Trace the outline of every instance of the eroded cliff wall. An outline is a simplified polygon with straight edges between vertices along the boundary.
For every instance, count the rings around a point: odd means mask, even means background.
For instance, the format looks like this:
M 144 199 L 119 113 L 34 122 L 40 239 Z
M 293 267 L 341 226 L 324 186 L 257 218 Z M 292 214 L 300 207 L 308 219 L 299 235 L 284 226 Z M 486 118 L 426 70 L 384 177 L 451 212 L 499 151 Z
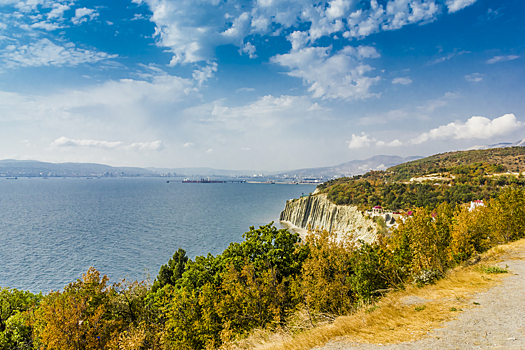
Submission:
M 285 208 L 280 215 L 280 221 L 304 235 L 309 227 L 312 229 L 322 228 L 339 235 L 351 232 L 356 239 L 361 239 L 368 243 L 373 242 L 376 238 L 377 226 L 372 220 L 367 218 L 354 206 L 339 206 L 334 204 L 327 199 L 326 195 L 321 194 L 319 195 L 313 195 L 297 199 L 292 199 L 287 201 Z

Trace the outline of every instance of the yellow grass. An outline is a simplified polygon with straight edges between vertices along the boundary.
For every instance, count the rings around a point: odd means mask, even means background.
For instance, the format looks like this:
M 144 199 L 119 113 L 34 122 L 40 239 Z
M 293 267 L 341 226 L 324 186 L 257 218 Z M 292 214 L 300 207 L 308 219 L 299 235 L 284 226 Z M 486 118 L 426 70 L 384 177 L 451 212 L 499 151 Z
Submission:
M 421 339 L 430 331 L 438 327 L 445 322 L 456 318 L 461 312 L 476 305 L 472 303 L 475 294 L 486 290 L 498 284 L 508 274 L 484 274 L 479 265 L 491 266 L 504 259 L 524 259 L 525 239 L 510 244 L 497 247 L 482 255 L 479 264 L 473 266 L 456 268 L 448 273 L 446 277 L 435 284 L 421 288 L 409 287 L 405 290 L 391 293 L 376 304 L 374 309 L 362 309 L 350 316 L 338 317 L 332 324 L 328 324 L 294 335 L 289 332 L 283 331 L 272 332 L 266 331 L 256 331 L 248 338 L 233 344 L 227 344 L 223 349 L 290 350 L 301 350 L 323 345 L 330 341 L 341 340 L 354 343 L 391 344 Z M 452 307 L 459 311 L 451 311 Z

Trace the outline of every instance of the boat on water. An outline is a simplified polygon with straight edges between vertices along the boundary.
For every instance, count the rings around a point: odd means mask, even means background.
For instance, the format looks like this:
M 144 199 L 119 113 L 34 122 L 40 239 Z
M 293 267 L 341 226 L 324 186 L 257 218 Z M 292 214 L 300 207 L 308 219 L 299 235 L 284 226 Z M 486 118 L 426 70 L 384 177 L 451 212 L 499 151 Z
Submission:
M 15 180 L 19 178 L 16 177 L 6 177 L 7 180 Z
M 226 181 L 214 180 L 206 179 L 202 178 L 199 180 L 191 180 L 187 178 L 183 180 L 182 179 L 182 183 L 226 183 Z

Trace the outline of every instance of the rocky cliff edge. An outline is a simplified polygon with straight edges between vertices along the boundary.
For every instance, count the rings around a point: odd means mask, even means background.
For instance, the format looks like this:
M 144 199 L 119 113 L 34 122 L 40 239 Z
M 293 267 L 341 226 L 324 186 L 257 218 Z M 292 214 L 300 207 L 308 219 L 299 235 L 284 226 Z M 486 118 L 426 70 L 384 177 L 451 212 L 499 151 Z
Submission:
M 325 194 L 309 195 L 299 199 L 292 199 L 287 201 L 285 208 L 280 215 L 280 222 L 290 229 L 301 234 L 303 238 L 306 234 L 308 228 L 315 229 L 324 229 L 336 233 L 340 236 L 347 233 L 352 233 L 355 238 L 370 243 L 376 239 L 377 225 L 370 219 L 366 217 L 354 206 L 344 206 L 336 205 L 329 201 Z

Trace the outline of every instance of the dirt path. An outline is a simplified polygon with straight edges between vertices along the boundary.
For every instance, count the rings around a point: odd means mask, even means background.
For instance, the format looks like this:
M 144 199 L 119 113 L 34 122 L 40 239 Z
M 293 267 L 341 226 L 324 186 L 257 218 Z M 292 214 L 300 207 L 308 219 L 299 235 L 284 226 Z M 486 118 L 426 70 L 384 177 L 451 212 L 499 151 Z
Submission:
M 460 313 L 459 317 L 455 320 L 445 323 L 442 328 L 436 329 L 428 333 L 426 338 L 416 341 L 390 345 L 364 344 L 353 344 L 341 341 L 330 343 L 323 347 L 314 348 L 317 350 L 384 349 L 402 350 L 407 349 L 525 349 L 525 260 L 509 260 L 497 264 L 502 267 L 508 266 L 510 275 L 504 279 L 502 284 L 495 287 L 486 292 L 477 294 L 471 301 L 479 304 Z M 525 252 L 521 251 L 519 255 L 521 259 L 525 258 Z

